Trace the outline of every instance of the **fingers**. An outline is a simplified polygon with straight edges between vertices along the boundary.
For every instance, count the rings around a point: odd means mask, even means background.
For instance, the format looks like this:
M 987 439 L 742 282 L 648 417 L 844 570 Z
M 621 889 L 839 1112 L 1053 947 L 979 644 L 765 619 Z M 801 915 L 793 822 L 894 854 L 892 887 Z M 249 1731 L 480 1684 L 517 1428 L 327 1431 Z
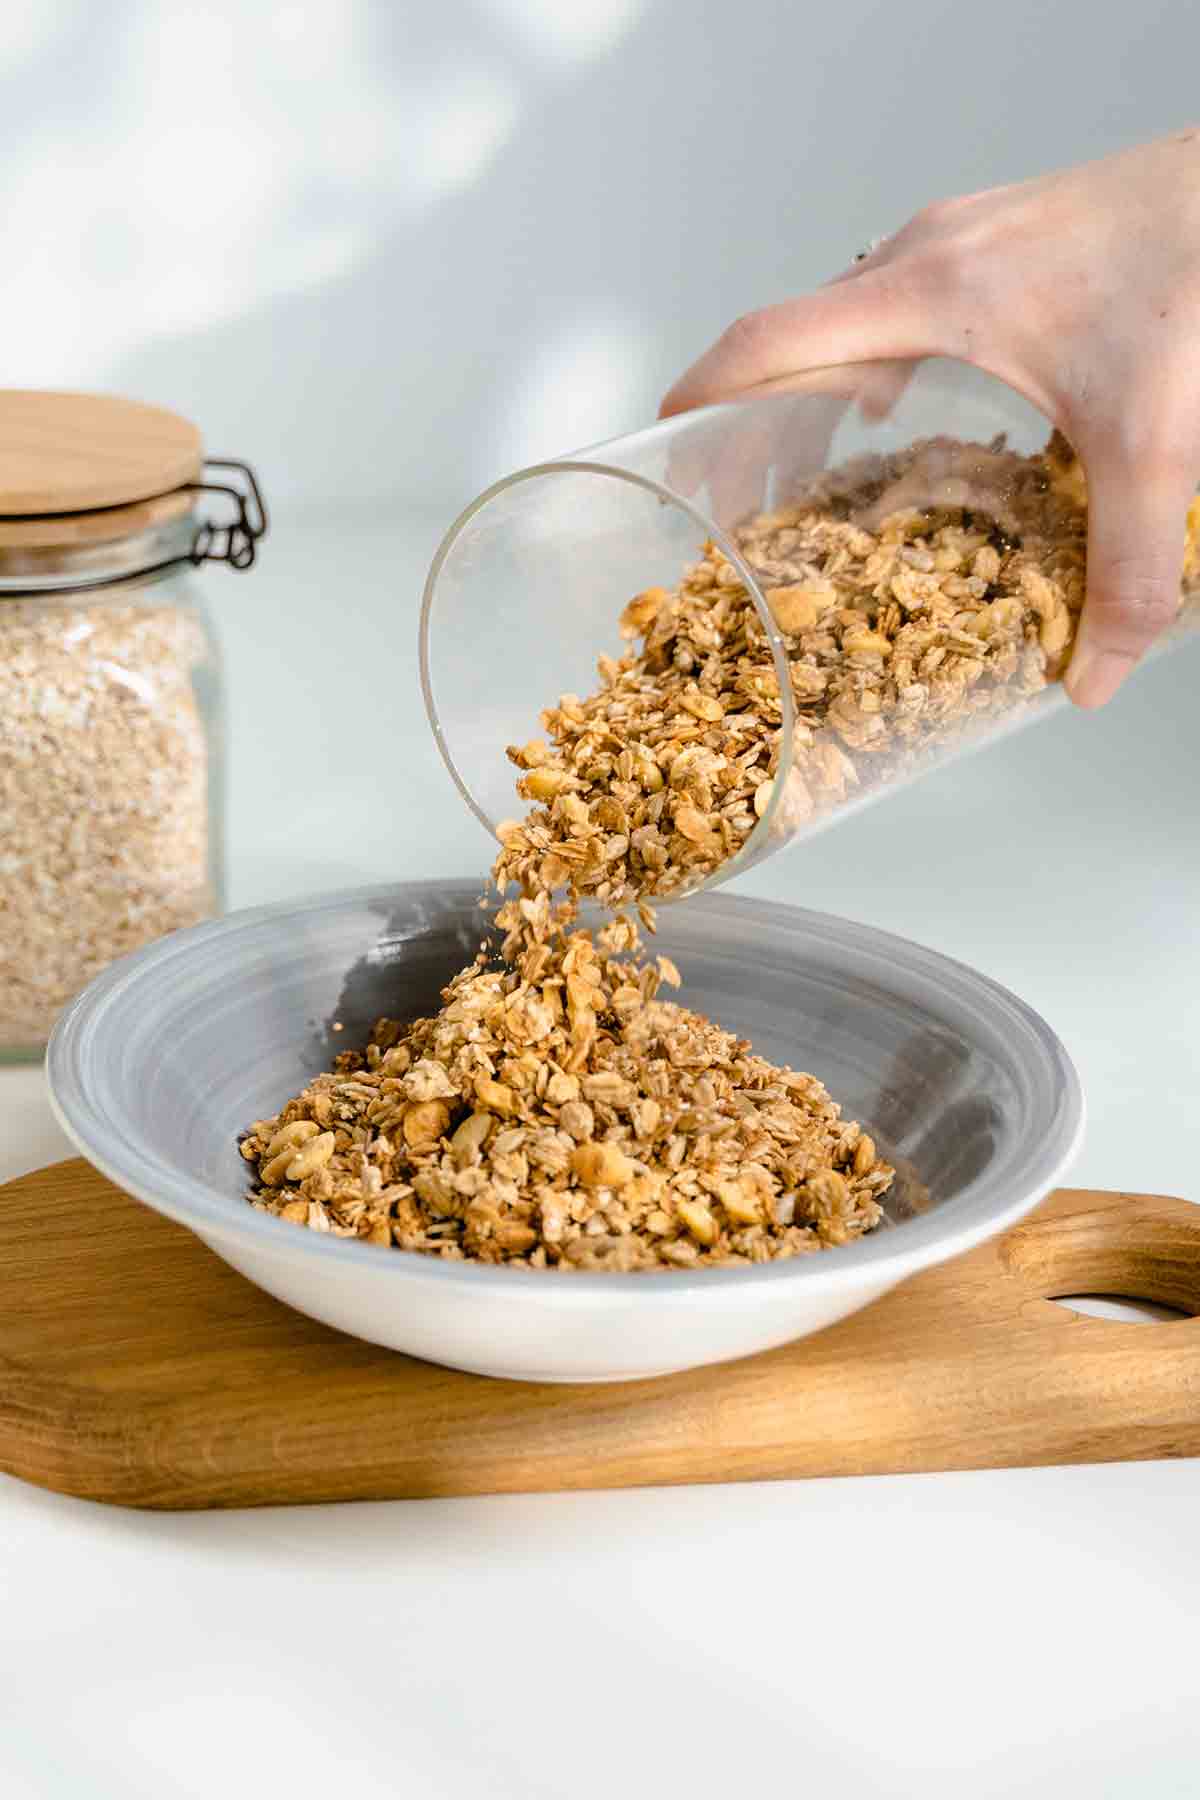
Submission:
M 766 504 L 773 439 L 769 430 L 769 411 L 762 411 L 750 418 L 730 418 L 722 414 L 689 421 L 689 426 L 670 442 L 665 473 L 666 484 L 673 492 L 687 498 L 718 526 L 727 527 L 736 523 L 740 513 Z
M 815 388 L 764 396 L 748 414 L 711 414 L 690 419 L 670 447 L 665 478 L 668 486 L 700 507 L 716 524 L 729 529 L 748 515 L 784 502 L 799 483 L 824 468 L 830 445 L 849 400 L 823 383 Z
M 804 487 L 829 464 L 831 450 L 840 426 L 853 405 L 852 397 L 831 392 L 823 395 L 806 394 L 802 402 L 798 400 L 779 442 L 776 458 L 772 502 L 774 506 L 783 506 L 793 501 Z
M 674 385 L 659 408 L 662 417 L 734 397 L 746 390 L 802 370 L 881 359 L 918 357 L 938 352 L 942 333 L 920 293 L 920 282 L 912 268 L 905 274 L 886 264 L 798 299 L 771 306 L 736 321 Z
M 766 510 L 770 501 L 771 477 L 778 444 L 778 420 L 762 416 L 741 421 L 739 427 L 713 446 L 714 454 L 706 473 L 708 499 L 707 516 L 722 529 L 732 529 L 752 514 Z
M 1109 700 L 1154 640 L 1171 624 L 1178 612 L 1187 509 L 1195 491 L 1194 472 L 1183 458 L 1164 459 L 1158 468 L 1131 465 L 1126 458 L 1098 453 L 1084 459 L 1088 483 L 1089 529 L 1087 595 L 1076 646 L 1064 681 L 1073 702 L 1091 710 Z
M 917 361 L 907 359 L 873 365 L 864 365 L 862 380 L 857 393 L 858 404 L 863 417 L 874 424 L 880 422 L 891 414 L 910 383 L 917 367 Z

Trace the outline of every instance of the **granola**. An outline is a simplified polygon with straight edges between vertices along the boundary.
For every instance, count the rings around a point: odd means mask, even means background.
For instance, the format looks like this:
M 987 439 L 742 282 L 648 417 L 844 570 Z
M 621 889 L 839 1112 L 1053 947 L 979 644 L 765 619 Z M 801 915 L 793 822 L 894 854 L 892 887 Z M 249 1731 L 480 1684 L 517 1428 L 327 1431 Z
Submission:
M 880 784 L 894 782 L 1029 702 L 1066 670 L 1084 596 L 1087 523 L 1084 471 L 1058 432 L 1039 455 L 1020 456 L 999 439 L 987 446 L 933 438 L 888 456 L 867 455 L 817 477 L 792 503 L 733 531 L 735 548 L 761 585 L 782 639 L 795 713 L 791 755 L 784 767 L 783 709 L 771 643 L 737 568 L 712 541 L 674 590 L 654 586 L 632 599 L 621 616 L 621 634 L 641 647 L 599 661 L 600 687 L 586 698 L 566 694 L 542 715 L 546 736 L 509 749 L 528 814 L 504 826 L 499 878 L 521 882 L 535 869 L 611 907 L 693 888 L 741 850 L 765 813 L 772 833 L 787 837 Z M 1200 508 L 1189 515 L 1184 590 L 1193 591 L 1200 576 Z
M 495 959 L 485 950 L 447 986 L 439 1014 L 407 1027 L 381 1019 L 364 1051 L 346 1051 L 275 1117 L 255 1123 L 240 1149 L 258 1175 L 254 1206 L 314 1230 L 442 1257 L 567 1270 L 649 1270 L 760 1263 L 850 1242 L 876 1226 L 893 1173 L 861 1126 L 844 1120 L 820 1081 L 756 1057 L 746 1042 L 658 994 L 680 978 L 670 959 L 645 955 L 632 919 L 617 916 L 594 933 L 577 927 L 573 902 L 554 905 L 545 890 L 506 900 L 496 918 L 505 935 Z

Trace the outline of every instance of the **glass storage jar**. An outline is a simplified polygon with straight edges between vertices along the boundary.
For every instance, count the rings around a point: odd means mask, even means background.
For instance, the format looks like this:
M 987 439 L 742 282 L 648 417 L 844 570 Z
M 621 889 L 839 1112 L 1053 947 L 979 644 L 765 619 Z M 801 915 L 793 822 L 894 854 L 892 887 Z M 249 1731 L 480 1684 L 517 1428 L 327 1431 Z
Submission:
M 812 372 L 509 476 L 475 499 L 442 540 L 427 581 L 420 625 L 421 684 L 432 729 L 456 786 L 488 831 L 527 812 L 504 748 L 546 736 L 585 798 L 619 784 L 593 831 L 570 796 L 541 814 L 550 835 L 584 841 L 592 860 L 585 891 L 608 877 L 595 861 L 617 849 L 619 885 L 666 899 L 726 880 L 932 768 L 1041 716 L 1058 704 L 1085 586 L 1086 492 L 1081 466 L 1035 407 L 998 380 L 957 361 L 931 359 L 915 364 L 865 364 Z M 1200 622 L 1200 518 L 1189 516 L 1180 620 L 1168 643 Z M 645 634 L 641 660 L 597 673 L 597 658 L 639 652 L 618 633 L 618 617 L 635 595 L 625 639 Z M 563 696 L 590 696 L 611 682 L 610 699 L 538 721 Z M 635 768 L 611 766 L 627 740 L 636 739 Z M 647 707 L 645 683 L 668 703 Z
M 196 428 L 171 413 L 110 397 L 7 391 L 0 401 L 0 1060 L 36 1059 L 62 1006 L 114 958 L 218 910 L 222 899 L 222 711 L 218 654 L 193 570 L 208 558 L 248 567 L 265 524 L 254 478 L 244 465 L 206 463 Z M 227 524 L 200 515 L 204 503 L 232 516 Z

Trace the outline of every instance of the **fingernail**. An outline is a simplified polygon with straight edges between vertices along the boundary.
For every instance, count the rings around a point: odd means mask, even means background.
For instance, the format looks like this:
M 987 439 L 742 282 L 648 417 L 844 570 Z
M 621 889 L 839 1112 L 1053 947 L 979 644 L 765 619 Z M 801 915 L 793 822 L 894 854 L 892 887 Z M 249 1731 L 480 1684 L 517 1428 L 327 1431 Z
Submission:
M 1135 659 L 1123 653 L 1102 650 L 1082 643 L 1075 651 L 1065 678 L 1065 686 L 1070 699 L 1081 708 L 1092 710 L 1101 707 L 1110 700 L 1133 667 Z

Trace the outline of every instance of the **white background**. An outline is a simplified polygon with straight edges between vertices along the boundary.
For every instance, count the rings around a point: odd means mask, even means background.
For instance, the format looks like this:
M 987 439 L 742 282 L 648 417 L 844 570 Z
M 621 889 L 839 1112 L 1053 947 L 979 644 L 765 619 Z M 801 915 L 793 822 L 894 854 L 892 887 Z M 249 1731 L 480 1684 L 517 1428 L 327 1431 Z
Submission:
M 280 511 L 257 573 L 206 580 L 231 665 L 233 901 L 240 904 L 370 879 L 481 870 L 488 848 L 442 774 L 418 707 L 413 638 L 415 597 L 440 530 L 461 500 L 504 467 L 645 420 L 670 375 L 734 312 L 818 280 L 924 199 L 1087 155 L 1190 120 L 1200 28 L 1188 0 L 1107 14 L 1084 4 L 786 6 L 773 0 L 442 0 L 439 5 L 176 6 L 6 2 L 0 21 L 0 214 L 7 224 L 0 381 L 113 387 L 192 412 L 215 450 L 252 457 Z M 660 1793 L 1182 1798 L 1196 1794 L 1200 1466 L 1179 1464 L 168 1518 L 106 1511 L 0 1480 L 0 1791 L 7 1800 L 136 1800 L 219 1794 L 527 1800 Z M 1056 1026 L 1079 1063 L 1092 1107 L 1079 1184 L 1196 1194 L 1199 850 L 1194 649 L 1148 672 L 1099 720 L 1063 716 L 892 799 L 749 878 L 746 889 L 851 915 L 943 948 L 1012 986 Z M 33 1071 L 0 1082 L 0 1175 L 64 1154 Z
M 199 420 L 212 451 L 257 461 L 276 501 L 460 504 L 507 468 L 647 422 L 667 381 L 736 313 L 822 281 L 927 199 L 1038 173 L 1192 121 L 1199 28 L 1192 0 L 1100 6 L 1088 0 L 908 0 L 302 0 L 5 0 L 0 12 L 0 214 L 5 230 L 0 383 L 110 387 L 178 408 Z

